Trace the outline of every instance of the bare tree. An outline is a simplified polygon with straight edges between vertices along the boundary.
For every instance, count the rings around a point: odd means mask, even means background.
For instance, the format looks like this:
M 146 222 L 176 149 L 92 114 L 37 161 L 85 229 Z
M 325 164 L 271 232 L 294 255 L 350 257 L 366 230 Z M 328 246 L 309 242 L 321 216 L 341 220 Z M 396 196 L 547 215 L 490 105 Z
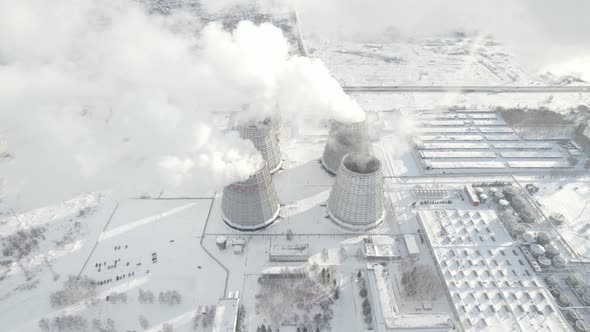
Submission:
M 138 318 L 140 326 L 143 330 L 147 330 L 149 327 L 149 322 L 145 316 L 141 315 Z
M 173 325 L 171 323 L 167 322 L 163 324 L 162 328 L 163 332 L 173 332 Z
M 328 261 L 329 256 L 328 251 L 325 247 L 324 249 L 322 249 L 321 255 L 321 259 L 324 263 Z

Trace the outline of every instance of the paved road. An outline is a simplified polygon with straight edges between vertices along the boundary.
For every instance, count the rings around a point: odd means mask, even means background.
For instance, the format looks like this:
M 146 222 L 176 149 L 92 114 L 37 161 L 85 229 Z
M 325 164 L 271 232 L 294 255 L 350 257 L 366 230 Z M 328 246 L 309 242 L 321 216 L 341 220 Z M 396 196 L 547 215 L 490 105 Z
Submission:
M 451 86 L 433 85 L 429 86 L 409 85 L 400 85 L 398 86 L 343 86 L 344 92 L 449 92 L 472 93 L 590 93 L 590 86 Z

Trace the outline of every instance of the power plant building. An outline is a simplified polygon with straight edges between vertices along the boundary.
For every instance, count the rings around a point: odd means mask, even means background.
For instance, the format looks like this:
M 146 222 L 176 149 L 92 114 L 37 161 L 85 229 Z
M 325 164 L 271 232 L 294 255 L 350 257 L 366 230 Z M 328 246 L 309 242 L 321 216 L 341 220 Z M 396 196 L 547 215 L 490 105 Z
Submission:
M 331 219 L 338 224 L 346 228 L 351 228 L 357 230 L 365 230 L 376 226 L 382 222 L 384 218 L 384 202 L 383 179 L 381 166 L 381 162 L 374 156 L 364 153 L 350 153 L 345 156 L 340 166 L 328 201 L 327 208 L 328 213 Z
M 232 184 L 225 187 L 223 191 L 222 204 L 222 217 L 226 224 L 235 229 L 246 231 L 252 231 L 264 228 L 271 224 L 278 217 L 280 210 L 277 194 L 273 185 L 271 176 L 266 165 L 264 167 L 244 181 Z
M 368 153 L 371 151 L 368 133 L 368 128 L 366 120 L 356 123 L 345 123 L 337 121 L 332 121 L 328 138 L 321 161 L 323 167 L 331 174 L 336 174 L 345 155 L 352 153 Z
M 278 128 L 270 119 L 266 119 L 265 121 L 240 125 L 237 129 L 241 138 L 251 140 L 256 148 L 262 155 L 268 165 L 268 169 L 271 174 L 279 170 L 282 165 L 282 158 L 278 142 L 277 135 Z

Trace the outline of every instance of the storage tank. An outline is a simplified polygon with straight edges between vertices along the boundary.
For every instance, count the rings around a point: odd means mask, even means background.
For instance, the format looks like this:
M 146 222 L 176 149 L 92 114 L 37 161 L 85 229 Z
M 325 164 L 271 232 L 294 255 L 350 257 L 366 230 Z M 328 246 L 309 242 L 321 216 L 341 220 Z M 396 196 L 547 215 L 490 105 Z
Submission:
M 521 190 L 517 187 L 513 185 L 508 185 L 510 186 L 505 186 L 503 189 L 503 193 L 508 201 L 512 201 L 514 197 L 515 197 L 521 194 Z
M 482 194 L 484 194 L 484 189 L 480 187 L 475 187 L 474 189 L 477 195 L 480 196 Z
M 510 205 L 508 201 L 504 199 L 500 199 L 498 202 L 500 209 L 504 211 L 509 209 Z
M 537 219 L 536 220 L 535 214 L 530 211 L 526 210 L 527 211 L 522 211 L 520 214 L 520 216 L 523 221 L 524 222 L 528 224 L 533 224 L 535 223 Z
M 486 194 L 482 194 L 478 197 L 480 197 L 480 203 L 486 203 L 488 199 L 488 196 Z
M 544 280 L 548 286 L 557 286 L 559 283 L 558 278 L 552 275 L 544 278 Z
M 498 193 L 498 189 L 494 187 L 491 187 L 489 190 L 489 193 L 492 197 L 497 191 Z
M 366 120 L 356 123 L 345 123 L 333 120 L 331 124 L 327 141 L 325 147 L 323 155 L 321 159 L 321 163 L 325 170 L 332 174 L 336 174 L 344 156 L 350 153 L 370 153 L 371 149 L 368 133 L 368 128 Z
M 590 327 L 588 323 L 584 320 L 582 319 L 575 321 L 574 327 L 575 331 L 580 332 L 586 332 L 590 331 Z
M 560 254 L 560 252 L 556 245 L 555 245 L 551 243 L 545 245 L 546 255 L 548 258 L 552 258 Z
M 494 192 L 494 198 L 493 198 L 495 203 L 499 203 L 499 201 L 504 199 L 504 195 L 500 192 L 496 192 L 495 194 Z
M 555 297 L 557 302 L 560 307 L 570 307 L 572 304 L 572 300 L 570 296 L 562 292 L 556 297 Z
M 538 232 L 537 235 L 536 242 L 541 245 L 544 246 L 549 244 L 551 240 L 551 238 L 548 233 L 544 232 Z
M 369 154 L 363 153 L 350 153 L 343 158 L 328 200 L 327 207 L 328 214 L 333 221 L 347 228 L 352 228 L 356 230 L 365 230 L 376 226 L 383 221 L 385 213 L 383 200 L 384 196 L 383 187 L 383 180 L 381 162 L 375 157 Z
M 246 180 L 226 186 L 223 191 L 222 202 L 222 217 L 226 224 L 235 229 L 246 231 L 258 230 L 267 227 L 278 217 L 280 210 L 278 199 L 267 165 L 265 163 L 262 168 Z
M 536 233 L 530 231 L 522 234 L 522 241 L 525 243 L 532 243 L 536 241 Z
M 532 255 L 535 257 L 543 256 L 545 253 L 545 249 L 541 245 L 533 243 L 533 244 L 530 245 L 529 249 Z
M 227 239 L 225 236 L 218 236 L 216 239 L 216 243 L 219 249 L 222 250 L 226 249 Z
M 575 309 L 571 309 L 567 312 L 566 316 L 567 318 L 570 322 L 575 322 L 583 318 L 580 312 Z
M 567 265 L 567 261 L 563 256 L 559 255 L 558 255 L 552 258 L 552 265 L 556 268 L 563 268 Z
M 550 259 L 545 256 L 538 256 L 537 259 L 538 262 L 540 267 L 544 268 L 548 268 L 551 267 L 552 263 L 551 259 Z

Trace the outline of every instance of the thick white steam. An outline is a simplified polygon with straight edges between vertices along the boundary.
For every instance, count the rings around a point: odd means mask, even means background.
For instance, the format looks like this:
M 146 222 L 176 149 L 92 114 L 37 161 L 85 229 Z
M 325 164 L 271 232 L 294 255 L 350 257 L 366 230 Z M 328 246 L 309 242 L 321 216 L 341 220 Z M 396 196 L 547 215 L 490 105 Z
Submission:
M 0 1 L 0 133 L 7 137 L 12 160 L 0 163 L 0 173 L 6 180 L 6 193 L 31 204 L 57 200 L 77 192 L 108 188 L 130 196 L 146 192 L 153 194 L 173 188 L 185 188 L 183 192 L 200 193 L 246 178 L 261 167 L 262 159 L 251 143 L 240 139 L 235 133 L 223 133 L 213 112 L 243 110 L 246 117 L 261 119 L 276 112 L 291 112 L 293 117 L 306 112 L 320 118 L 336 118 L 342 121 L 354 121 L 365 116 L 358 105 L 348 98 L 321 62 L 289 55 L 289 45 L 279 28 L 266 24 L 258 26 L 244 21 L 232 32 L 226 32 L 218 23 L 202 27 L 198 18 L 182 11 L 165 16 L 147 14 L 137 2 L 128 0 L 56 0 L 22 0 L 16 2 Z

